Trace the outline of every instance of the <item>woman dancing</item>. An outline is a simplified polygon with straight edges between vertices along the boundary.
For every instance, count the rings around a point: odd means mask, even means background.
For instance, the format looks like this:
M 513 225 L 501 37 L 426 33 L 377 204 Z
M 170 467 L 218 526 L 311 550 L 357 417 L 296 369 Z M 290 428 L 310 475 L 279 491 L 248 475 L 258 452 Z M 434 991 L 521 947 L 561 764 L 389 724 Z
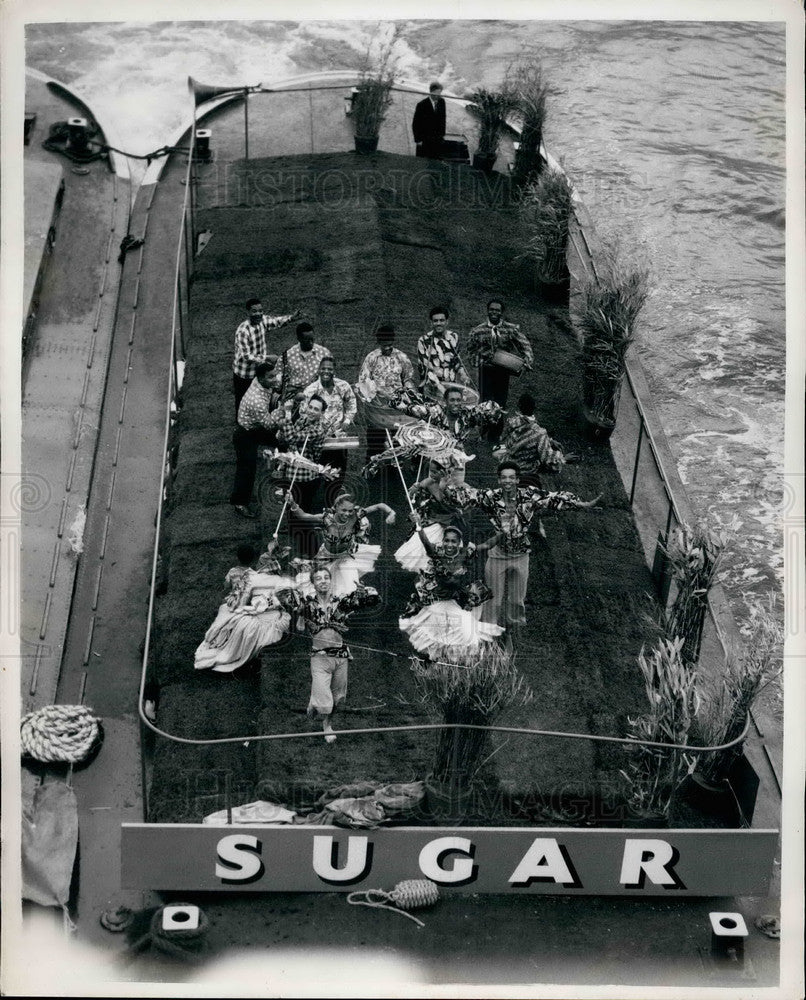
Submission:
M 277 642 L 289 631 L 290 617 L 277 600 L 277 593 L 294 586 L 294 579 L 274 572 L 261 572 L 240 564 L 228 572 L 225 582 L 231 585 L 231 591 L 222 604 L 215 619 L 195 653 L 194 669 L 211 669 L 216 672 L 232 672 L 258 655 L 262 649 Z M 276 544 L 276 540 L 267 547 L 266 555 L 271 557 Z M 250 562 L 255 561 L 253 549 Z
M 434 459 L 430 460 L 427 478 L 413 484 L 409 491 L 410 500 L 420 523 L 420 528 L 416 528 L 408 540 L 395 551 L 394 556 L 398 563 L 406 570 L 418 572 L 426 568 L 430 558 L 420 538 L 421 529 L 433 547 L 442 543 L 446 527 L 452 525 L 462 531 L 465 527 L 464 517 L 460 509 L 445 497 L 445 487 L 460 485 L 464 477 L 464 467 L 467 456 L 460 452 L 456 451 L 442 463 Z
M 322 543 L 314 558 L 315 566 L 328 566 L 331 574 L 333 593 L 336 597 L 348 594 L 355 590 L 362 576 L 372 571 L 381 550 L 380 546 L 367 544 L 370 527 L 368 516 L 377 511 L 385 512 L 385 522 L 390 525 L 395 522 L 395 513 L 389 505 L 381 502 L 364 508 L 358 507 L 350 494 L 345 493 L 337 497 L 332 508 L 328 508 L 319 514 L 311 514 L 301 509 L 292 498 L 289 502 L 289 507 L 294 516 L 302 521 L 319 525 L 322 533 Z
M 301 601 L 288 605 L 297 609 L 297 629 L 305 632 L 313 639 L 310 661 L 311 677 L 311 691 L 307 713 L 310 719 L 317 715 L 321 718 L 326 741 L 331 744 L 336 739 L 330 723 L 333 712 L 346 698 L 348 675 L 348 663 L 352 656 L 343 638 L 349 616 L 358 609 L 377 605 L 380 599 L 376 590 L 358 584 L 350 594 L 339 596 L 334 595 L 330 570 L 325 566 L 311 571 L 314 593 L 303 597 Z
M 419 539 L 428 557 L 428 564 L 420 573 L 404 616 L 399 619 L 399 625 L 417 651 L 429 654 L 436 647 L 457 647 L 462 653 L 473 652 L 481 644 L 492 640 L 504 631 L 500 625 L 480 622 L 481 606 L 492 596 L 490 590 L 482 581 L 474 579 L 471 564 L 476 554 L 496 544 L 497 536 L 478 546 L 471 543 L 465 547 L 460 529 L 450 526 L 445 528 L 441 545 L 433 545 L 422 528 L 418 518 L 416 522 Z

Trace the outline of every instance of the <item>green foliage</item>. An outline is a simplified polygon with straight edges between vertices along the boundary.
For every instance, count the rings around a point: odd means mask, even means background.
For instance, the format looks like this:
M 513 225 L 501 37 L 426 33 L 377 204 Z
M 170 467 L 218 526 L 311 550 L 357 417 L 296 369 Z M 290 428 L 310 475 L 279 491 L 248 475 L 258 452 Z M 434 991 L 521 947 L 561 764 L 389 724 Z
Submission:
M 751 609 L 750 634 L 743 653 L 731 652 L 720 675 L 702 686 L 701 709 L 697 717 L 698 734 L 704 745 L 719 746 L 736 740 L 742 733 L 751 709 L 764 694 L 779 694 L 783 662 L 784 630 L 778 615 L 777 596 L 771 593 L 765 601 L 758 602 Z M 725 778 L 735 760 L 742 752 L 742 743 L 734 748 L 700 756 L 698 771 L 706 781 L 716 785 Z
M 626 366 L 626 354 L 634 339 L 636 321 L 646 300 L 649 288 L 649 274 L 647 268 L 622 266 L 612 254 L 609 259 L 605 259 L 607 276 L 589 282 L 583 287 L 581 305 L 578 321 L 583 340 L 583 373 L 585 404 L 591 414 L 603 423 L 614 423 L 621 382 Z
M 548 283 L 560 282 L 567 274 L 566 251 L 570 221 L 573 210 L 572 190 L 566 175 L 559 171 L 545 171 L 535 182 L 530 184 L 523 190 L 520 201 L 521 214 L 526 226 L 528 236 L 522 256 L 535 261 L 539 278 Z
M 501 137 L 506 126 L 507 118 L 519 109 L 518 94 L 506 83 L 500 91 L 494 91 L 480 88 L 467 95 L 467 99 L 472 102 L 469 109 L 476 116 L 478 123 L 477 150 L 478 154 L 493 156 L 497 155 Z
M 533 697 L 531 690 L 515 666 L 512 658 L 495 642 L 483 644 L 475 653 L 464 653 L 457 647 L 436 647 L 433 660 L 412 659 L 412 671 L 421 699 L 447 723 L 487 726 L 506 708 L 529 703 Z M 488 733 L 482 730 L 443 730 L 438 740 L 433 774 L 440 781 L 473 780 L 488 742 Z
M 691 757 L 681 750 L 646 746 L 642 741 L 683 745 L 687 742 L 689 730 L 699 704 L 694 673 L 688 669 L 681 656 L 683 643 L 681 639 L 662 639 L 648 654 L 642 649 L 638 659 L 649 707 L 642 715 L 628 718 L 629 728 L 628 738 L 637 742 L 628 748 L 629 759 L 626 769 L 621 772 L 627 784 L 627 795 L 630 806 L 638 813 L 657 813 L 668 815 L 677 789 L 692 767 Z

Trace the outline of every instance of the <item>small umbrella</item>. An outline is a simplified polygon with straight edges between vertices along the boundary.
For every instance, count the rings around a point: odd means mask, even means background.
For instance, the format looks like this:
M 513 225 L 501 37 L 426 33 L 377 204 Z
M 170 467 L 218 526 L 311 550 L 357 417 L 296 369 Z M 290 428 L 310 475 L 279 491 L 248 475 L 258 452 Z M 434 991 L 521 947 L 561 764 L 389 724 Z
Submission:
M 451 453 L 457 446 L 456 438 L 448 431 L 430 424 L 423 421 L 399 427 L 396 433 L 396 440 L 401 447 L 413 449 L 417 454 L 422 454 L 426 457 L 435 457 L 439 454 Z

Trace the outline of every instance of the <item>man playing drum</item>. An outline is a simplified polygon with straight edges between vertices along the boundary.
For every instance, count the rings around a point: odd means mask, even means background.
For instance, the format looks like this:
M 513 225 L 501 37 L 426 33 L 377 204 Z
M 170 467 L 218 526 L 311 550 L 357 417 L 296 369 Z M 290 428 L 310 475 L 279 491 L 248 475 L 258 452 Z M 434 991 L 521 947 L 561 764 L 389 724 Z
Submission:
M 505 305 L 501 299 L 491 299 L 487 304 L 488 319 L 471 330 L 467 348 L 470 359 L 479 368 L 479 390 L 482 403 L 490 399 L 506 409 L 510 377 L 519 374 L 522 369 L 531 370 L 533 366 L 533 353 L 530 343 L 517 324 L 503 320 Z

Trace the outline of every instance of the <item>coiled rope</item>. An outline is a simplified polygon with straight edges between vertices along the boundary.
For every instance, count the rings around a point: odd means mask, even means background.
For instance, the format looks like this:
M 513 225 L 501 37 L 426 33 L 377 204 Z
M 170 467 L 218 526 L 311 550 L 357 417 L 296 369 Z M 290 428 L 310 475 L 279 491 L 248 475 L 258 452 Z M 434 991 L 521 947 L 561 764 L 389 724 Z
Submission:
M 49 705 L 27 714 L 21 721 L 20 735 L 22 754 L 44 763 L 79 763 L 98 750 L 103 740 L 103 730 L 100 719 L 95 716 L 90 709 L 82 705 Z
M 353 892 L 348 895 L 347 902 L 352 905 L 362 905 L 389 910 L 411 919 L 421 927 L 426 925 L 412 914 L 405 911 L 431 906 L 439 900 L 439 890 L 435 883 L 426 879 L 412 879 L 399 882 L 391 892 L 375 889 Z

